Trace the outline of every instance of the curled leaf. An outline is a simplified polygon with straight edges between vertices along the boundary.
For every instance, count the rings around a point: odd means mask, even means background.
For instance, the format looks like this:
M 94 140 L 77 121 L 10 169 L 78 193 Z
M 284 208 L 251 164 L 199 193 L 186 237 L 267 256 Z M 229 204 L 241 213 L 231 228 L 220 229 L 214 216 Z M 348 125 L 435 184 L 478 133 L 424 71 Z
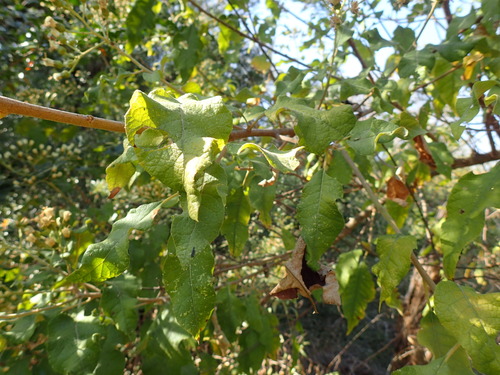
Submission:
M 323 289 L 323 302 L 330 304 L 340 305 L 339 286 L 336 277 L 335 272 L 326 266 L 323 266 L 317 271 L 312 270 L 307 264 L 305 257 L 305 253 L 306 245 L 303 239 L 299 238 L 297 242 L 291 258 L 285 265 L 286 271 L 286 275 L 271 292 L 270 294 L 281 299 L 290 299 L 297 298 L 299 294 L 308 299 L 312 304 L 315 312 L 318 312 L 314 301 L 310 293 L 316 289 Z
M 405 207 L 407 204 L 406 200 L 410 193 L 408 189 L 404 183 L 397 177 L 393 175 L 387 182 L 387 197 L 401 206 Z
M 413 139 L 415 143 L 415 147 L 419 154 L 419 160 L 425 164 L 427 164 L 432 170 L 436 169 L 436 164 L 425 140 L 422 136 L 423 135 L 419 135 L 413 138 Z

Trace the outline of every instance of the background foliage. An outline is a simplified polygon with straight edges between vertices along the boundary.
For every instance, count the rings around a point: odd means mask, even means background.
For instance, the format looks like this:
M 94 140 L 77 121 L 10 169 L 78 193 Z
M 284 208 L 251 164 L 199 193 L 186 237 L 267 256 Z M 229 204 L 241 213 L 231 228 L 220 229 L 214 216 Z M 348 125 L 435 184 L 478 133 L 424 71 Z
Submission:
M 126 135 L 15 116 L 2 117 L 0 169 L 0 262 L 0 371 L 11 374 L 155 374 L 161 371 L 178 374 L 300 373 L 383 374 L 495 374 L 500 372 L 498 339 L 500 300 L 498 292 L 499 184 L 499 151 L 500 3 L 496 0 L 451 2 L 395 1 L 261 1 L 245 0 L 25 1 L 3 0 L 0 9 L 0 94 L 26 102 L 125 122 Z M 322 288 L 312 292 L 319 314 L 308 298 L 282 300 L 268 294 L 289 269 L 285 267 L 300 235 L 307 245 L 302 274 L 307 288 L 301 292 L 311 299 L 307 277 L 327 264 L 335 269 L 343 306 L 322 304 Z

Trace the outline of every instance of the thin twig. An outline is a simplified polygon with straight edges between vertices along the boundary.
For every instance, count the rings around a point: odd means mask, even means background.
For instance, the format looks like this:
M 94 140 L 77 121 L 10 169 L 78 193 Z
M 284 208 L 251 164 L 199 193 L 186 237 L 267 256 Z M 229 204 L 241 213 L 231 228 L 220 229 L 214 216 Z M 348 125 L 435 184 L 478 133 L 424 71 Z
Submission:
M 365 189 L 365 191 L 377 209 L 378 212 L 384 217 L 395 233 L 400 234 L 401 232 L 399 228 L 394 220 L 385 207 L 381 205 L 377 197 L 364 177 L 354 162 L 349 155 L 346 150 L 341 150 L 342 155 L 346 161 L 351 167 L 354 173 L 358 178 Z M 436 285 L 434 282 L 422 266 L 413 251 L 411 253 L 411 261 L 432 292 L 434 292 Z
M 90 294 L 81 295 L 68 300 L 63 302 L 57 303 L 53 305 L 45 307 L 18 313 L 6 314 L 0 315 L 0 321 L 5 320 L 11 320 L 33 315 L 37 314 L 41 312 L 47 311 L 61 307 L 66 305 L 81 298 L 86 298 L 90 299 L 84 303 L 87 303 L 96 298 L 98 298 L 102 295 L 99 293 L 88 293 Z M 77 305 L 74 305 L 67 308 L 67 309 L 77 307 Z
M 240 20 L 247 31 L 254 40 L 258 38 L 256 36 L 255 34 L 250 28 L 247 24 L 244 18 L 239 13 L 237 9 L 230 0 L 227 0 L 230 5 L 232 9 Z M 262 45 L 258 43 L 258 45 L 261 51 L 269 62 L 277 74 L 279 74 L 279 72 L 276 66 Z M 273 81 L 276 80 L 276 77 L 270 68 L 269 72 Z
M 404 185 L 405 185 L 417 208 L 420 216 L 424 225 L 432 250 L 436 253 L 436 249 L 434 243 L 434 238 L 426 217 L 425 216 L 423 210 L 412 189 L 410 185 L 404 180 Z M 398 167 L 397 163 L 388 149 L 383 143 L 382 146 L 388 155 L 391 161 L 396 168 Z
M 463 65 L 464 64 L 460 63 L 459 64 L 455 66 L 449 70 L 445 72 L 431 80 L 418 86 L 413 88 L 410 92 L 414 92 L 422 88 L 424 88 L 447 76 L 448 75 L 461 68 Z
M 242 32 L 238 29 L 232 25 L 222 20 L 208 11 L 201 7 L 198 3 L 193 0 L 188 0 L 191 4 L 201 12 L 233 31 L 239 35 L 258 44 L 263 47 L 289 60 L 297 63 L 309 69 L 314 69 L 309 65 L 304 63 L 284 53 L 277 50 L 272 47 L 261 41 L 257 37 L 253 37 L 247 34 Z
M 421 36 L 429 21 L 432 17 L 437 6 L 439 2 L 439 0 L 434 0 L 430 11 L 421 29 L 415 39 L 413 43 L 413 47 L 416 48 L 417 48 L 417 42 L 418 40 Z
M 353 337 L 342 349 L 332 360 L 328 365 L 326 369 L 327 371 L 334 366 L 334 370 L 337 370 L 339 365 L 340 365 L 342 355 L 346 352 L 361 335 L 371 326 L 379 320 L 385 315 L 385 313 L 381 313 L 377 315 L 372 319 L 358 332 Z

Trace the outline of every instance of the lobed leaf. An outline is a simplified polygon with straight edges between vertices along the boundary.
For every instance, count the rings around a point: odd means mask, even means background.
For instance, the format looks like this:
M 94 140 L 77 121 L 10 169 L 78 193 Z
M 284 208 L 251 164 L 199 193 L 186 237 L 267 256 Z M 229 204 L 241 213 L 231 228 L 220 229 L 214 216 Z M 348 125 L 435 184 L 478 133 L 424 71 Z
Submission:
M 139 164 L 150 174 L 174 190 L 185 190 L 187 197 L 189 217 L 198 221 L 198 213 L 200 206 L 201 192 L 204 184 L 204 173 L 213 163 L 217 154 L 229 137 L 232 127 L 232 117 L 230 112 L 225 106 L 220 97 L 198 100 L 190 93 L 177 98 L 173 98 L 163 90 L 155 90 L 148 95 L 136 90 L 130 102 L 130 107 L 125 116 L 126 130 L 129 141 L 135 148 Z M 150 128 L 139 134 L 139 129 Z
M 500 347 L 496 344 L 496 339 L 500 326 L 500 293 L 493 293 L 481 295 L 468 286 L 461 286 L 449 281 L 442 281 L 437 286 L 434 297 L 436 314 L 440 322 L 450 335 L 454 337 L 472 359 L 473 366 L 482 372 L 489 374 L 500 374 Z
M 342 198 L 343 194 L 342 186 L 336 179 L 332 177 L 323 170 L 319 170 L 313 177 L 304 187 L 302 197 L 297 209 L 297 218 L 302 228 L 302 235 L 307 245 L 307 262 L 313 269 L 317 269 L 317 263 L 321 256 L 331 245 L 344 226 L 344 219 L 337 206 L 336 200 Z
M 441 246 L 444 257 L 443 262 L 444 270 L 446 275 L 449 279 L 453 278 L 458 260 L 463 249 L 468 243 L 480 235 L 482 229 L 484 224 L 484 210 L 488 207 L 500 207 L 500 163 L 499 163 L 488 172 L 483 174 L 475 174 L 471 172 L 462 177 L 454 186 L 448 199 L 447 208 L 447 219 L 442 225 Z

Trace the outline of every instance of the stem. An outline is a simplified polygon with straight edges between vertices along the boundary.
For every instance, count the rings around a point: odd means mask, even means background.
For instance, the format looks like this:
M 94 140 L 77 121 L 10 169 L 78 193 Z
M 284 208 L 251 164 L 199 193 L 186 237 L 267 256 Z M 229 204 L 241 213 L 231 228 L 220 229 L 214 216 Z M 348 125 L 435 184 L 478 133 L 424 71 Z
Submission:
M 410 92 L 414 92 L 422 88 L 424 88 L 447 76 L 448 75 L 461 68 L 462 68 L 463 64 L 461 63 L 460 63 L 449 70 L 436 77 L 428 82 L 422 84 L 412 89 Z
M 419 33 L 416 37 L 413 43 L 413 46 L 416 50 L 417 46 L 417 42 L 418 40 L 421 36 L 429 21 L 432 17 L 439 2 L 438 0 L 435 0 L 432 5 L 431 9 Z
M 0 96 L 0 118 L 4 116 L 14 114 L 39 118 L 51 121 L 74 125 L 88 128 L 92 128 L 117 132 L 124 133 L 125 129 L 124 124 L 118 121 L 104 119 L 90 115 L 83 115 L 59 110 L 23 102 L 2 96 Z M 238 139 L 257 136 L 258 137 L 269 136 L 280 139 L 280 135 L 295 136 L 294 130 L 290 128 L 283 128 L 279 129 L 257 129 L 233 130 L 228 141 L 233 141 Z
M 458 343 L 454 345 L 447 353 L 444 360 L 444 363 L 447 363 L 448 361 L 455 353 L 455 352 L 462 346 Z
M 377 197 L 364 177 L 360 171 L 357 166 L 346 151 L 342 150 L 341 152 L 344 158 L 360 181 L 364 188 L 366 193 L 377 209 L 382 216 L 384 217 L 395 233 L 400 234 L 402 233 L 394 220 L 385 207 L 381 205 Z M 436 285 L 420 263 L 412 250 L 411 257 L 411 261 L 432 292 L 434 292 Z
M 39 118 L 56 122 L 64 123 L 83 127 L 100 129 L 124 133 L 125 131 L 123 123 L 117 121 L 104 119 L 88 115 L 82 115 L 50 108 L 40 106 L 23 102 L 2 96 L 0 96 L 0 117 L 3 115 L 15 114 Z
M 89 299 L 83 303 L 87 303 L 96 298 L 102 297 L 100 293 L 89 293 L 89 294 L 78 296 L 63 302 L 58 303 L 50 306 L 45 307 L 18 313 L 6 314 L 0 315 L 0 321 L 7 320 L 17 319 L 23 317 L 30 316 L 38 313 L 55 309 L 63 306 L 68 304 L 81 298 L 87 298 Z M 79 306 L 81 303 L 80 301 L 78 304 L 67 307 L 66 309 L 71 309 Z

